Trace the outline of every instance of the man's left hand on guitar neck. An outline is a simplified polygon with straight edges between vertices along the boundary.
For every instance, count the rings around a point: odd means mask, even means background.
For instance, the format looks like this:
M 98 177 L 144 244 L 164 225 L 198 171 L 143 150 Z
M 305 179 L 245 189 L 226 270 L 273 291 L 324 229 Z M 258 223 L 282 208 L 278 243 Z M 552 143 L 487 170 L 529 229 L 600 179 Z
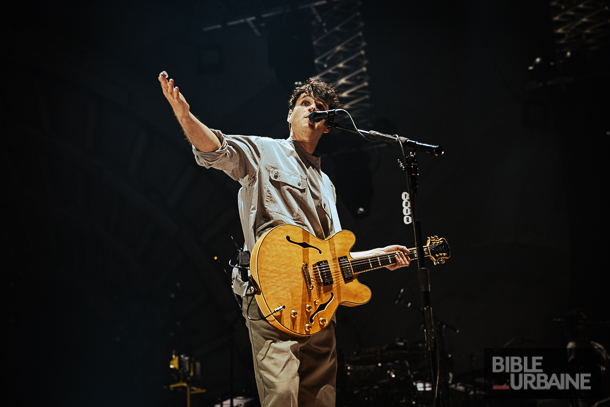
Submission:
M 350 253 L 351 257 L 355 259 L 359 258 L 372 256 L 377 255 L 381 255 L 387 253 L 398 252 L 398 255 L 396 257 L 397 263 L 385 267 L 392 271 L 402 267 L 408 267 L 410 263 L 410 260 L 408 256 L 409 250 L 405 246 L 397 245 L 390 245 L 385 247 L 373 249 L 366 251 L 352 252 Z

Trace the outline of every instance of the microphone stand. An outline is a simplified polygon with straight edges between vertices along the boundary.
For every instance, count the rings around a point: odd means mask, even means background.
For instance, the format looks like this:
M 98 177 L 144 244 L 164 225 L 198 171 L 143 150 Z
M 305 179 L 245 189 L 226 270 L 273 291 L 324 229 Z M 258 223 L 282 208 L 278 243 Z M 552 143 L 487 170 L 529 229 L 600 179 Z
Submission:
M 417 253 L 418 277 L 422 301 L 422 311 L 424 318 L 424 333 L 430 368 L 432 385 L 434 393 L 434 407 L 440 407 L 439 382 L 438 343 L 434 326 L 434 320 L 430 297 L 430 283 L 429 272 L 426 267 L 421 230 L 418 199 L 417 195 L 418 191 L 417 176 L 419 175 L 415 151 L 421 151 L 438 157 L 444 153 L 441 146 L 421 143 L 396 135 L 390 135 L 371 130 L 371 131 L 360 130 L 356 128 L 349 128 L 334 124 L 331 117 L 327 122 L 328 127 L 359 134 L 367 140 L 374 142 L 383 142 L 400 146 L 404 162 L 400 162 L 400 167 L 406 174 L 408 196 L 410 200 L 413 229 Z M 409 154 L 405 154 L 405 148 L 410 150 Z
M 439 378 L 440 394 L 439 398 L 441 404 L 448 403 L 449 391 L 449 383 L 450 367 L 448 361 L 451 356 L 446 354 L 444 337 L 445 329 L 447 328 L 457 334 L 461 331 L 435 316 L 434 318 L 435 326 L 438 326 L 438 355 L 442 361 L 442 368 L 439 362 L 440 375 Z M 395 302 L 395 304 L 402 304 L 409 308 L 414 308 L 423 315 L 424 311 L 410 302 L 406 302 L 402 297 L 402 293 L 405 289 L 401 289 Z

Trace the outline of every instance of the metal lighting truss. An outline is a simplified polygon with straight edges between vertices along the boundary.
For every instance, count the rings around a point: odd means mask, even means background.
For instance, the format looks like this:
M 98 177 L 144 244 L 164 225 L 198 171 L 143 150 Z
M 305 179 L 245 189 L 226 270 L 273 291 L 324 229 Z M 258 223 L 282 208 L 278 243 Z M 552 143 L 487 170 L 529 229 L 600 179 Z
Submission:
M 199 12 L 209 15 L 202 29 L 205 32 L 246 23 L 257 37 L 261 35 L 261 30 L 265 25 L 264 21 L 287 12 L 300 12 L 313 18 L 313 43 L 317 73 L 316 77 L 332 86 L 338 93 L 344 109 L 349 111 L 358 126 L 370 126 L 370 109 L 373 105 L 370 101 L 369 80 L 365 50 L 366 43 L 363 38 L 362 29 L 364 25 L 359 11 L 362 1 L 358 0 L 308 0 L 284 3 L 275 1 L 232 0 L 226 4 L 217 0 L 200 3 Z M 229 11 L 238 10 L 235 14 Z
M 205 32 L 243 24 L 247 24 L 256 36 L 261 36 L 261 28 L 265 26 L 265 21 L 272 18 L 285 13 L 296 12 L 309 12 L 318 23 L 322 20 L 317 8 L 328 4 L 332 0 L 310 0 L 291 2 L 286 2 L 267 0 L 233 0 L 229 1 L 211 0 L 199 4 L 199 11 L 207 16 L 202 29 Z
M 570 52 L 579 51 L 588 53 L 595 52 L 610 45 L 610 12 L 607 0 L 551 0 L 550 4 L 554 29 L 556 52 L 560 58 Z
M 373 105 L 370 101 L 369 80 L 365 50 L 366 43 L 362 33 L 363 24 L 359 10 L 362 1 L 354 0 L 344 0 L 335 4 L 322 15 L 321 21 L 316 21 L 314 28 L 314 36 L 313 41 L 317 73 L 316 77 L 332 86 L 338 93 L 342 103 L 342 108 L 349 111 L 358 127 L 370 127 L 370 109 Z

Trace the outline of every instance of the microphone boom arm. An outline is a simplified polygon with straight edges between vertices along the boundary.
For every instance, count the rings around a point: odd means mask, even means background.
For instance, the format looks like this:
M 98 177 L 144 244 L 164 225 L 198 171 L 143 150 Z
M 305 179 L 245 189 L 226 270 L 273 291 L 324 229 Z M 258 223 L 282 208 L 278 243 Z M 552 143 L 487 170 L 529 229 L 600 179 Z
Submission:
M 350 128 L 335 124 L 331 121 L 328 125 L 334 129 L 338 129 L 358 134 L 367 140 L 373 142 L 383 142 L 399 146 L 402 144 L 412 151 L 421 151 L 434 156 L 440 156 L 444 154 L 443 148 L 439 145 L 433 145 L 419 142 L 397 135 L 390 135 L 372 130 L 368 131 L 354 128 Z

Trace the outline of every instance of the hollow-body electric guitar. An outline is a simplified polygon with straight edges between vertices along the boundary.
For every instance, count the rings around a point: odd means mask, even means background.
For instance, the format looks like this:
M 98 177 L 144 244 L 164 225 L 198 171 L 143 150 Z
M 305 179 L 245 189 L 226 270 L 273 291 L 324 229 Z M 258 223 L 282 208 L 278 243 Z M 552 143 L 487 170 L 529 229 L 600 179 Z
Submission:
M 324 240 L 319 239 L 298 226 L 290 225 L 282 225 L 272 229 L 259 238 L 253 249 L 250 264 L 250 271 L 256 286 L 255 298 L 263 314 L 272 325 L 290 335 L 299 337 L 312 335 L 327 327 L 339 304 L 352 307 L 367 303 L 371 297 L 371 290 L 356 279 L 360 273 L 385 267 L 396 263 L 396 252 L 355 259 L 351 258 L 350 251 L 355 242 L 354 233 L 347 231 L 341 231 Z M 430 257 L 435 263 L 442 263 L 450 257 L 450 248 L 445 238 L 431 237 L 423 248 L 425 256 Z M 416 249 L 409 249 L 409 257 L 412 261 L 417 258 Z

